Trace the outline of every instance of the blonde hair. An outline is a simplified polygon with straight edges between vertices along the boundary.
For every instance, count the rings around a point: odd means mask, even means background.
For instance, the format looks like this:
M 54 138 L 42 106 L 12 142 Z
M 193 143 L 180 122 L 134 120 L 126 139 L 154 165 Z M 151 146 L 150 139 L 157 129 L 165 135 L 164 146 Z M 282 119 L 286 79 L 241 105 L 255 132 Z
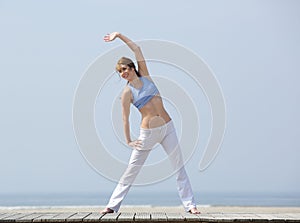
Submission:
M 118 61 L 116 67 L 116 71 L 119 72 L 121 71 L 121 65 L 126 65 L 130 68 L 133 68 L 135 71 L 138 77 L 142 77 L 141 76 L 137 70 L 133 61 L 129 58 L 125 57 L 121 57 Z

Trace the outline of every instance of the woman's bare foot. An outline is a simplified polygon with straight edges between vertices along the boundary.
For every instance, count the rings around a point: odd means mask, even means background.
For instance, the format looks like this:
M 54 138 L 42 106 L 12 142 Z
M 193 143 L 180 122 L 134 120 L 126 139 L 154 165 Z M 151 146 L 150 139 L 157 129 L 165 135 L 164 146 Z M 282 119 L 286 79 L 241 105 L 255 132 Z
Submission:
M 194 214 L 200 214 L 200 210 L 199 212 L 196 207 L 194 207 L 190 209 L 189 212 L 189 213 Z
M 105 208 L 105 209 L 101 211 L 101 215 L 102 214 L 114 213 L 114 211 L 113 210 L 109 208 Z

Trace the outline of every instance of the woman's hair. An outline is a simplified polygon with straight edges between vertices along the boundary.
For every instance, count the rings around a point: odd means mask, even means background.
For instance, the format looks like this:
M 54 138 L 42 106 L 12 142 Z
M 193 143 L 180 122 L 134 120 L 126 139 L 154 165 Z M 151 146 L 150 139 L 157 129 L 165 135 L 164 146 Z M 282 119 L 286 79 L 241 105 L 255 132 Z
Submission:
M 137 70 L 134 63 L 131 59 L 124 57 L 123 57 L 119 59 L 116 66 L 116 71 L 120 72 L 121 68 L 121 65 L 126 65 L 130 68 L 134 68 L 134 70 L 136 73 L 138 77 L 142 77 L 141 76 Z

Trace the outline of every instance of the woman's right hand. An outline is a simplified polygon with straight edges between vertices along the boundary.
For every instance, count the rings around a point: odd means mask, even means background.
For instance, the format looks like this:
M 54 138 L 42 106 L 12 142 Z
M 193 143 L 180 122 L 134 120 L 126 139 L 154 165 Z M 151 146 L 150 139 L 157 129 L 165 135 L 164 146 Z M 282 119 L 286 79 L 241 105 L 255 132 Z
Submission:
M 136 149 L 141 149 L 143 145 L 142 140 L 136 140 L 129 142 L 128 145 L 133 148 Z
M 117 37 L 119 37 L 117 36 L 121 33 L 117 32 L 113 32 L 113 33 L 105 35 L 103 39 L 104 39 L 105 42 L 109 42 L 112 41 Z

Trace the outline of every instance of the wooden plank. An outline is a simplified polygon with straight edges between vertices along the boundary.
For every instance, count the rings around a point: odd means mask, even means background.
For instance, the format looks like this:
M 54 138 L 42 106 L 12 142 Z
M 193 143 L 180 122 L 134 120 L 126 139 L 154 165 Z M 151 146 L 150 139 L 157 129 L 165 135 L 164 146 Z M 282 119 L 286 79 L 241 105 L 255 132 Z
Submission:
M 261 221 L 261 218 L 255 214 L 253 213 L 229 213 L 231 214 L 226 214 L 226 216 L 236 219 L 234 220 L 242 223 L 255 221 L 256 218 L 257 221 Z
M 252 213 L 239 213 L 238 216 L 236 216 L 237 221 L 242 222 L 264 222 L 268 221 L 268 220 L 261 216 L 256 215 L 258 214 Z
M 241 213 L 237 214 L 233 214 L 236 215 L 235 218 L 236 219 L 238 220 L 236 221 L 243 222 L 249 222 L 253 220 L 253 219 L 257 217 L 256 215 L 252 213 L 253 214 L 249 213 Z
M 214 217 L 214 220 L 216 220 L 220 222 L 220 221 L 223 222 L 231 222 L 235 221 L 238 216 L 239 215 L 228 213 L 223 213 L 218 217 Z
M 249 213 L 211 213 L 195 215 L 186 213 L 182 214 L 178 213 L 161 213 L 163 212 L 149 213 L 142 212 L 136 213 L 117 213 L 104 215 L 100 213 L 81 212 L 77 213 L 70 212 L 66 213 L 1 213 L 0 218 L 0 223 L 14 222 L 19 223 L 27 223 L 32 222 L 36 223 L 41 222 L 57 222 L 61 223 L 66 222 L 72 223 L 73 222 L 86 222 L 90 221 L 97 222 L 133 222 L 137 221 L 142 222 L 158 222 L 160 221 L 177 223 L 182 222 L 212 222 L 216 223 L 223 222 L 234 222 L 253 223 L 257 222 L 276 223 L 300 223 L 300 213 L 277 213 L 271 214 L 263 213 L 259 214 Z
M 32 214 L 16 219 L 15 223 L 16 222 L 33 222 L 34 219 L 39 217 L 43 215 L 43 213 L 30 213 Z
M 91 212 L 80 212 L 76 213 L 75 215 L 73 215 L 66 219 L 67 222 L 82 222 L 84 218 L 85 218 L 91 214 Z
M 33 218 L 33 222 L 45 222 L 50 219 L 58 215 L 60 213 L 44 213 L 44 214 L 34 219 Z
M 19 213 L 17 214 L 16 214 L 9 216 L 6 217 L 1 219 L 1 222 L 15 222 L 17 218 L 18 219 L 29 215 L 32 213 Z
M 258 222 L 256 223 L 263 223 L 268 222 L 270 221 L 266 218 L 262 216 L 257 215 L 259 214 L 254 214 L 253 212 L 251 222 L 256 222 L 254 223 Z
M 292 217 L 295 218 L 300 218 L 300 213 L 287 213 L 287 215 Z
M 102 216 L 100 220 L 102 221 L 100 222 L 116 222 L 118 217 L 120 214 L 121 213 L 109 213 L 111 214 L 106 214 Z
M 160 212 L 154 212 L 156 213 L 151 213 L 151 220 L 154 222 L 163 221 L 167 221 L 167 218 L 166 213 Z
M 86 217 L 84 219 L 83 217 L 83 222 L 100 222 L 100 218 L 105 214 L 101 214 L 100 212 L 94 212 L 92 213 Z
M 300 213 L 287 213 L 286 215 L 294 219 L 300 219 Z
M 199 217 L 199 221 L 202 222 L 211 222 L 215 221 L 212 215 L 208 213 L 204 213 L 206 214 L 198 214 L 197 216 Z
M 59 213 L 59 214 L 53 217 L 46 220 L 46 222 L 65 222 L 67 218 L 68 218 L 76 214 L 77 213 L 71 212 L 62 212 L 64 213 Z
M 288 222 L 294 223 L 295 222 L 300 222 L 300 213 L 286 213 L 285 216 L 286 216 L 285 221 Z
M 288 214 L 282 213 L 275 213 L 277 214 L 272 214 L 276 220 L 276 218 L 283 219 L 284 219 L 285 222 L 300 222 L 300 216 L 295 218 L 290 217 Z M 274 222 L 273 220 L 270 221 Z
M 224 213 L 224 216 L 227 218 L 231 218 L 235 220 L 233 221 L 243 222 L 241 223 L 251 222 L 254 217 L 255 219 L 256 215 L 252 214 L 236 213 Z
M 194 221 L 198 222 L 199 220 L 199 215 L 198 214 L 185 213 L 181 215 L 183 216 L 182 217 L 186 220 L 184 221 L 187 221 L 192 222 L 190 221 L 196 222 Z
M 0 216 L 0 220 L 7 217 L 19 214 L 20 213 L 6 213 Z
M 201 214 L 199 216 L 200 221 L 211 222 L 232 222 L 236 221 L 243 222 L 250 222 L 255 218 L 257 218 L 257 216 L 252 214 L 246 214 L 238 213 L 240 214 L 234 213 L 209 213 L 209 216 L 208 216 L 204 218 L 204 216 L 205 215 Z
M 132 222 L 134 221 L 135 213 L 131 213 L 123 212 L 121 214 L 120 212 L 120 216 L 119 214 L 117 221 L 118 219 L 118 222 Z
M 273 214 L 256 214 L 257 216 L 267 220 L 269 221 L 276 222 L 285 222 L 285 218 L 282 216 L 280 217 Z
M 274 213 L 276 214 L 272 214 L 272 215 L 276 222 L 279 219 L 284 219 L 285 222 L 300 222 L 300 213 L 294 213 L 290 215 L 291 214 L 281 213 Z M 273 218 L 271 221 L 274 222 Z
M 255 215 L 257 216 L 264 219 L 271 220 L 275 218 L 275 219 L 279 217 L 275 217 L 275 215 L 271 214 L 262 213 L 259 213 Z
M 142 212 L 137 212 L 135 216 L 134 217 L 134 221 L 140 221 L 144 222 L 145 221 L 149 221 L 151 220 L 151 216 L 150 213 Z
M 3 216 L 8 213 L 2 212 L 0 214 L 0 220 L 2 215 Z
M 209 213 L 209 220 L 207 221 L 212 222 L 221 222 L 223 215 L 223 213 Z M 201 218 L 201 217 L 202 216 L 198 217 Z
M 183 216 L 181 214 L 177 213 L 166 213 L 167 220 L 168 222 L 172 221 L 176 221 L 178 222 L 183 221 L 185 220 Z

